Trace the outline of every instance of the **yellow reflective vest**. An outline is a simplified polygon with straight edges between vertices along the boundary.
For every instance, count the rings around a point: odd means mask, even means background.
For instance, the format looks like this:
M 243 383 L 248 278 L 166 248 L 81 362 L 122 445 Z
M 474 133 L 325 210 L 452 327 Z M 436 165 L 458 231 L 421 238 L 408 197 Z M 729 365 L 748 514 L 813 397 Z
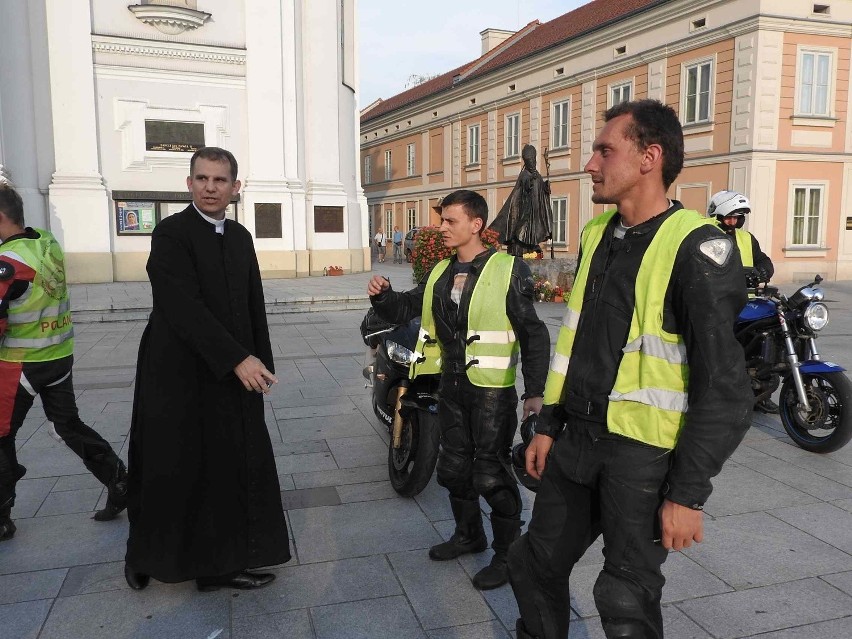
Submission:
M 71 319 L 70 306 L 65 276 L 64 257 L 60 245 L 50 233 L 41 229 L 34 229 L 41 236 L 37 239 L 17 238 L 0 245 L 0 259 L 6 258 L 29 265 L 37 273 L 28 290 L 17 299 L 11 300 L 8 309 L 7 330 L 0 340 L 0 361 L 29 362 L 53 361 L 73 354 L 73 327 Z
M 742 263 L 744 268 L 751 268 L 754 266 L 754 262 L 752 246 L 752 237 L 750 233 L 742 229 L 735 229 L 735 235 L 736 241 L 740 254 Z
M 469 304 L 465 356 L 468 380 L 473 384 L 482 387 L 509 387 L 514 385 L 518 358 L 519 344 L 506 312 L 506 302 L 515 257 L 495 252 L 487 261 L 475 284 Z M 432 301 L 435 284 L 451 262 L 448 258 L 437 264 L 430 275 L 424 290 L 420 330 L 415 350 L 418 359 L 410 366 L 410 378 L 414 378 L 419 374 L 435 374 L 441 372 L 441 346 L 437 338 L 434 316 L 432 312 Z
M 690 232 L 706 224 L 714 225 L 715 221 L 691 210 L 678 210 L 661 224 L 644 255 L 636 278 L 634 312 L 614 386 L 608 398 L 607 427 L 609 431 L 655 446 L 669 449 L 674 448 L 686 414 L 689 371 L 685 346 L 681 335 L 663 330 L 663 310 L 666 293 L 679 247 Z M 544 404 L 554 404 L 560 402 L 576 333 L 582 311 L 591 260 L 615 211 L 609 211 L 589 222 L 584 228 L 581 238 L 582 256 L 558 338 L 545 387 Z

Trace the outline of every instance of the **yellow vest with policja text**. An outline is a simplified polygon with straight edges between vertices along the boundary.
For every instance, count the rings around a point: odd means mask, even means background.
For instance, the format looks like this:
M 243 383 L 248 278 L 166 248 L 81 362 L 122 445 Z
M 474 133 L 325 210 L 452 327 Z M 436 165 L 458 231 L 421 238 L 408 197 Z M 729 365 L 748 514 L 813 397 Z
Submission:
M 16 238 L 0 246 L 0 260 L 4 257 L 27 264 L 36 272 L 35 278 L 26 292 L 17 299 L 10 301 L 7 320 L 7 330 L 0 340 L 0 360 L 18 362 L 37 362 L 57 360 L 73 354 L 73 330 L 68 293 L 65 276 L 64 257 L 60 245 L 50 233 L 41 229 L 33 229 L 41 235 L 38 239 Z

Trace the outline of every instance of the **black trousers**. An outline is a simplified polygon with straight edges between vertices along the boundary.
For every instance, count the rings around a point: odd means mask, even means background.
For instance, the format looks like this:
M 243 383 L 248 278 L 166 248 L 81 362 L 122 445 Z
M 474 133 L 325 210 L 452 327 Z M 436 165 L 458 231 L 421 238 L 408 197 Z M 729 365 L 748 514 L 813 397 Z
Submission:
M 594 596 L 606 636 L 621 639 L 662 639 L 663 629 L 660 602 L 664 579 L 660 569 L 668 554 L 660 543 L 658 511 L 662 503 L 662 488 L 670 465 L 671 451 L 607 433 L 604 425 L 571 420 L 552 449 L 546 464 L 528 532 L 513 545 L 509 554 L 510 579 L 526 631 L 539 639 L 564 639 L 568 637 L 570 608 L 569 577 L 574 566 L 594 540 L 603 533 L 605 565 L 594 586 Z
M 449 490 L 450 496 L 459 499 L 474 500 L 483 495 L 495 513 L 506 518 L 519 518 L 522 504 L 516 481 L 509 471 L 511 445 L 517 426 L 517 393 L 514 387 L 502 388 L 486 388 L 472 385 L 466 375 L 444 373 L 441 378 L 438 416 L 441 428 L 441 448 L 437 464 L 437 482 Z
M 76 404 L 72 378 L 73 356 L 45 362 L 0 362 L 0 458 L 0 513 L 14 504 L 15 485 L 25 472 L 25 468 L 18 463 L 15 446 L 15 437 L 34 401 L 36 395 L 40 395 L 47 419 L 53 423 L 56 432 L 70 449 L 80 457 L 86 467 L 102 484 L 107 485 L 113 477 L 119 460 L 112 448 L 99 434 L 80 420 Z

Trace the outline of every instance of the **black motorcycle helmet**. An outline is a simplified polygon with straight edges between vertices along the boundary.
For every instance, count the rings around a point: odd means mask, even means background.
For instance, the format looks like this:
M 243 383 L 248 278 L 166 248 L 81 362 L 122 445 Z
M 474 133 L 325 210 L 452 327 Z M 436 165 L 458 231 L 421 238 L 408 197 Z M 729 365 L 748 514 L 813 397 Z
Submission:
M 511 455 L 511 460 L 512 470 L 517 482 L 533 492 L 537 492 L 540 485 L 540 480 L 534 478 L 527 473 L 526 468 L 525 456 L 527 448 L 536 433 L 536 428 L 538 417 L 537 413 L 531 413 L 521 424 L 520 429 L 522 442 L 517 444 L 512 448 Z

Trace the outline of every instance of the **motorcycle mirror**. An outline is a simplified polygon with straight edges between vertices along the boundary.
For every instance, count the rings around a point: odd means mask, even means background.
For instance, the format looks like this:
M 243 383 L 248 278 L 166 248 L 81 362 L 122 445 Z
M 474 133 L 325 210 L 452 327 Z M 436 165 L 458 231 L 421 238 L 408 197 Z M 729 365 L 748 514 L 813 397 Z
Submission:
M 815 277 L 814 282 L 817 284 L 824 280 L 823 279 L 818 273 Z

